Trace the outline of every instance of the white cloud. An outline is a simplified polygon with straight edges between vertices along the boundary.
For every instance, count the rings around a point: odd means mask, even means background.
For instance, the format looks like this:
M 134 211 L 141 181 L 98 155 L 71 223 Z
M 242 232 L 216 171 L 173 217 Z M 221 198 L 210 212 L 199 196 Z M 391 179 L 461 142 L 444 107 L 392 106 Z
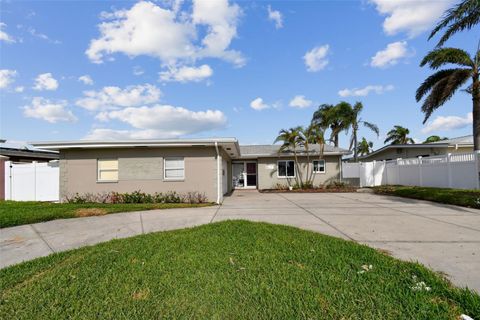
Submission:
M 36 90 L 40 91 L 44 90 L 48 90 L 52 91 L 57 89 L 58 87 L 58 82 L 53 76 L 51 73 L 45 73 L 43 74 L 39 74 L 35 80 L 35 83 L 33 89 Z
M 71 111 L 66 109 L 67 102 L 63 100 L 55 102 L 41 97 L 34 97 L 31 102 L 31 104 L 23 107 L 25 117 L 41 119 L 51 123 L 62 122 L 73 122 L 77 120 L 77 117 Z
M 17 70 L 1 69 L 0 72 L 0 89 L 2 89 L 7 88 L 10 84 L 14 82 L 14 78 L 15 78 L 17 74 Z
M 422 129 L 422 133 L 429 133 L 435 131 L 443 131 L 459 129 L 464 128 L 471 125 L 473 121 L 473 115 L 470 111 L 465 117 L 455 116 L 437 116 L 434 120 L 430 122 Z
M 140 76 L 140 75 L 144 74 L 144 70 L 139 66 L 134 66 L 133 70 L 133 74 L 136 76 Z
M 394 89 L 394 85 L 388 85 L 384 86 L 380 85 L 369 85 L 363 88 L 345 89 L 339 91 L 338 93 L 341 97 L 362 96 L 366 96 L 371 92 L 373 92 L 377 94 L 382 94 L 385 92 L 390 91 Z
M 129 130 L 95 129 L 89 134 L 88 138 L 105 138 L 110 137 L 119 138 L 169 138 L 182 136 L 222 128 L 226 125 L 226 118 L 222 111 L 216 110 L 194 111 L 181 107 L 176 107 L 168 105 L 156 105 L 149 107 L 145 106 L 141 107 L 131 107 L 120 110 L 106 111 L 97 115 L 97 120 L 104 121 L 116 120 L 131 125 L 135 130 Z
M 398 63 L 400 59 L 411 56 L 413 54 L 408 50 L 406 41 L 399 41 L 388 44 L 386 48 L 382 50 L 377 52 L 371 59 L 371 67 L 384 68 L 395 65 Z
M 291 107 L 300 108 L 307 108 L 312 106 L 313 104 L 314 103 L 310 100 L 306 99 L 304 95 L 297 95 L 289 102 L 289 106 Z
M 211 57 L 224 59 L 240 66 L 244 64 L 245 60 L 239 51 L 227 50 L 232 40 L 237 36 L 237 22 L 241 12 L 240 7 L 234 4 L 230 5 L 227 0 L 212 0 L 208 1 L 194 0 L 191 13 L 179 10 L 178 2 L 170 9 L 161 7 L 151 2 L 143 1 L 138 2 L 129 9 L 119 10 L 103 14 L 104 21 L 98 25 L 101 34 L 99 38 L 91 40 L 89 48 L 85 51 L 91 62 L 102 63 L 105 57 L 114 53 L 122 53 L 132 57 L 143 55 L 153 56 L 161 60 L 164 65 L 175 65 L 179 62 L 193 62 L 197 59 Z M 205 36 L 203 38 L 199 37 L 199 33 Z
M 37 30 L 31 27 L 30 26 L 27 30 L 31 35 L 38 38 L 46 41 L 50 43 L 57 44 L 61 44 L 61 42 L 57 40 L 52 39 L 46 35 L 37 31 Z
M 93 79 L 88 75 L 83 75 L 79 77 L 78 80 L 79 81 L 85 84 L 86 85 L 93 85 L 94 83 Z
M 267 8 L 268 12 L 268 17 L 271 21 L 275 22 L 275 28 L 278 29 L 282 28 L 283 26 L 283 17 L 280 11 L 276 10 L 272 10 L 270 5 L 269 4 Z
M 442 15 L 454 2 L 454 0 L 443 0 L 439 1 L 425 0 L 398 0 L 394 1 L 390 0 L 369 0 L 376 5 L 376 8 L 379 13 L 387 16 L 384 21 L 383 26 L 384 32 L 388 35 L 394 35 L 400 32 L 406 32 L 410 37 L 414 37 L 425 31 L 430 30 L 433 25 L 437 22 Z
M 250 106 L 253 109 L 258 111 L 266 109 L 271 108 L 271 106 L 265 103 L 262 98 L 259 97 L 251 101 Z
M 186 66 L 178 68 L 174 67 L 169 68 L 169 70 L 165 71 L 159 73 L 161 81 L 167 81 L 190 82 L 188 81 L 198 82 L 208 78 L 213 75 L 213 71 L 209 65 L 204 64 L 198 67 L 188 67 Z
M 115 86 L 104 87 L 99 91 L 89 90 L 91 91 L 84 91 L 84 98 L 78 99 L 75 104 L 77 105 L 91 111 L 113 109 L 121 107 L 131 107 L 158 102 L 161 96 L 161 91 L 155 86 L 148 84 L 143 85 L 129 86 L 123 89 Z
M 22 86 L 18 86 L 16 87 L 15 87 L 14 91 L 18 93 L 20 93 L 24 92 L 24 89 L 26 89 Z
M 13 43 L 16 42 L 15 39 L 4 31 L 2 29 L 7 26 L 5 23 L 0 22 L 0 41 L 4 41 L 9 43 Z
M 329 51 L 329 44 L 325 45 L 316 47 L 306 53 L 303 58 L 309 72 L 315 72 L 319 71 L 323 69 L 327 66 L 328 62 L 327 56 Z

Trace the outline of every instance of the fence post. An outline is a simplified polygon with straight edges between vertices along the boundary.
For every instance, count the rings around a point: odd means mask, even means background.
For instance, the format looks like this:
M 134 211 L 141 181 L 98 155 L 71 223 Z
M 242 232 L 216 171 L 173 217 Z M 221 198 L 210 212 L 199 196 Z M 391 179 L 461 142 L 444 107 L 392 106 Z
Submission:
M 37 198 L 37 187 L 36 183 L 37 177 L 37 161 L 33 161 L 32 163 L 34 168 L 33 173 L 34 193 L 34 199 L 36 202 Z
M 480 189 L 480 181 L 479 164 L 479 160 L 478 158 L 480 154 L 480 150 L 476 150 L 475 152 L 474 150 L 474 155 L 475 171 L 477 179 L 476 180 L 476 189 Z
M 395 184 L 399 185 L 400 183 L 400 168 L 399 163 L 401 159 L 402 158 L 397 158 L 396 162 L 397 176 L 397 180 Z
M 387 164 L 386 160 L 383 160 L 383 164 L 384 170 L 382 176 L 382 178 L 384 174 L 385 177 L 385 185 L 388 185 L 388 173 Z
M 358 164 L 358 168 L 359 184 L 360 188 L 363 188 L 362 179 L 363 170 L 362 169 L 363 165 L 362 167 L 362 163 L 361 160 Z
M 451 161 L 451 153 L 447 153 L 447 165 L 448 183 L 448 187 L 451 188 L 452 188 L 452 178 Z
M 419 184 L 421 188 L 423 185 L 422 167 L 422 156 L 420 156 L 418 157 L 419 173 Z

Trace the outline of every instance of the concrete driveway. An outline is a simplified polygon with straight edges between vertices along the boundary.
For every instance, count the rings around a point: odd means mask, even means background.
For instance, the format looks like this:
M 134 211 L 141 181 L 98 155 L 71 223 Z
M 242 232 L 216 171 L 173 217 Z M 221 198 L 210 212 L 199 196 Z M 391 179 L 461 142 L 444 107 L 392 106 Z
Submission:
M 289 225 L 363 243 L 370 246 L 387 250 L 397 257 L 406 260 L 416 260 L 435 270 L 446 273 L 457 286 L 467 286 L 480 292 L 480 210 L 443 205 L 422 201 L 363 193 L 294 194 L 288 193 L 262 194 L 255 191 L 236 191 L 232 196 L 226 197 L 222 206 L 204 208 L 159 210 L 114 214 L 106 216 L 59 220 L 36 224 L 8 228 L 0 230 L 0 267 L 4 267 L 12 264 L 57 252 L 106 241 L 115 238 L 122 238 L 150 232 L 176 229 L 231 219 L 243 219 Z

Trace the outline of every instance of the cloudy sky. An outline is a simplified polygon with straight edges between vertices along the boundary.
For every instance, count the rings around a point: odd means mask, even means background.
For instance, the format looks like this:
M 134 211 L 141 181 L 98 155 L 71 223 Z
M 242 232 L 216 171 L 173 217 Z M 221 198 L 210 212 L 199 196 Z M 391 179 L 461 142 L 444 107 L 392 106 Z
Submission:
M 456 2 L 448 0 L 299 1 L 285 1 L 165 0 L 161 1 L 0 1 L 0 138 L 20 141 L 45 140 L 204 137 L 237 137 L 241 143 L 271 143 L 280 129 L 309 123 L 313 112 L 319 104 L 362 101 L 365 107 L 363 118 L 379 125 L 382 134 L 379 139 L 364 129 L 360 133 L 380 147 L 387 131 L 395 125 L 407 126 L 418 141 L 431 134 L 453 137 L 471 133 L 471 97 L 461 92 L 434 114 L 426 125 L 422 125 L 423 116 L 414 98 L 416 88 L 431 72 L 418 66 L 422 58 L 436 43 L 427 41 L 428 32 L 445 10 Z M 477 42 L 473 30 L 456 36 L 446 44 L 473 52 Z M 341 144 L 347 147 L 347 137 L 341 134 Z

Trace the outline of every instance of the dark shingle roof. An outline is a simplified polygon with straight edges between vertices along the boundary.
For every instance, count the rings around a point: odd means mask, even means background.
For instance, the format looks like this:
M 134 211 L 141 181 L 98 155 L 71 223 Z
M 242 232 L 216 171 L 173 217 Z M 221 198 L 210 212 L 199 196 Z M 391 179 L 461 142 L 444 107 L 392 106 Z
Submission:
M 272 156 L 275 157 L 280 155 L 289 156 L 293 155 L 293 151 L 284 151 L 280 153 L 279 152 L 280 145 L 240 145 L 241 157 L 268 157 Z M 333 154 L 347 154 L 351 153 L 347 150 L 329 145 L 324 145 L 324 155 Z M 318 144 L 314 145 L 310 145 L 309 150 L 311 154 L 318 154 L 320 148 Z M 305 155 L 305 150 L 299 147 L 298 152 L 299 155 Z

